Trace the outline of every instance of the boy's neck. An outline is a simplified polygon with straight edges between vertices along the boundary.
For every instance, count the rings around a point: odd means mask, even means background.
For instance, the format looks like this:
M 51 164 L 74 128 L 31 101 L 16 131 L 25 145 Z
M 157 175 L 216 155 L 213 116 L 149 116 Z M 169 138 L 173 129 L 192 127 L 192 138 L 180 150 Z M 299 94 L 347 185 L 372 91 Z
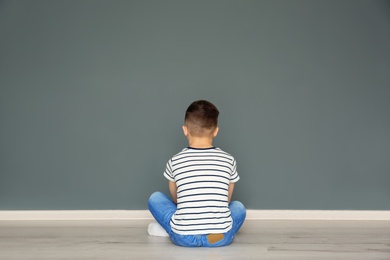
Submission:
M 188 137 L 189 147 L 194 148 L 209 148 L 213 147 L 213 138 L 205 137 L 190 137 L 189 139 Z

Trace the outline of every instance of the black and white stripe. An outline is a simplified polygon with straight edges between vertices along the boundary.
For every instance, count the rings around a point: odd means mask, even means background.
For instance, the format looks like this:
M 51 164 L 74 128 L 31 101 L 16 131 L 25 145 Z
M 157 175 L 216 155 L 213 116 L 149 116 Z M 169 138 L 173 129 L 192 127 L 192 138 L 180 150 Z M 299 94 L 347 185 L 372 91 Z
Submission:
M 228 206 L 228 190 L 229 184 L 238 181 L 239 177 L 236 168 L 236 161 L 231 155 L 218 148 L 212 148 L 204 149 L 186 148 L 182 151 L 174 156 L 168 161 L 164 175 L 170 181 L 176 182 L 177 188 L 177 196 L 178 208 L 171 220 L 171 226 L 173 231 L 178 234 L 185 235 L 191 235 L 217 233 L 224 233 L 230 230 L 232 223 L 230 212 Z

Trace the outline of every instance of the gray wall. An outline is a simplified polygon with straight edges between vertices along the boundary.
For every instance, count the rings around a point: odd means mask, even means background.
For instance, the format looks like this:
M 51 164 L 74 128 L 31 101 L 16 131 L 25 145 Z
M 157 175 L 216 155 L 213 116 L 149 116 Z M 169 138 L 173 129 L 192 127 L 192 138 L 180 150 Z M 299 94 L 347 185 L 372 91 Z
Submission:
M 185 109 L 194 99 L 209 99 L 220 108 L 220 133 L 214 144 L 236 156 L 241 181 L 237 183 L 234 197 L 253 209 L 331 209 L 390 210 L 390 6 L 389 1 L 122 1 L 48 1 L 0 1 L 0 210 L 61 209 L 146 209 L 148 196 L 155 190 L 167 191 L 167 182 L 162 175 L 167 159 L 187 145 L 181 130 Z

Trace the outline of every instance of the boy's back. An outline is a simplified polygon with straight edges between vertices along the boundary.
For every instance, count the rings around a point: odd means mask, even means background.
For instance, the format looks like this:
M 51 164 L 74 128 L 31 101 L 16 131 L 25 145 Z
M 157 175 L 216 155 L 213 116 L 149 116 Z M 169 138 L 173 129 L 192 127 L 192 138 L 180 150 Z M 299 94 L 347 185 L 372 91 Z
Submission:
M 177 189 L 177 209 L 170 222 L 172 230 L 178 234 L 185 235 L 191 235 L 217 233 L 225 233 L 231 228 L 232 222 L 230 211 L 228 207 L 228 190 L 229 184 L 238 181 L 239 177 L 236 170 L 236 163 L 233 157 L 229 154 L 216 147 L 206 148 L 194 148 L 188 147 L 168 161 L 164 175 L 168 180 L 176 183 Z

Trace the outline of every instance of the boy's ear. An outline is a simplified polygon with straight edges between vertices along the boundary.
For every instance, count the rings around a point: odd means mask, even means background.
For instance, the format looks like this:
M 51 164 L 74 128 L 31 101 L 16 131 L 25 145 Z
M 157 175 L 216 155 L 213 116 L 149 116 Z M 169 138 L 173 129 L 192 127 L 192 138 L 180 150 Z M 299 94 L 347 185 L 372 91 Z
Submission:
M 216 137 L 219 131 L 219 127 L 216 127 L 215 131 L 214 129 L 213 137 Z
M 182 127 L 184 135 L 187 137 L 188 135 L 188 130 L 187 126 L 183 125 Z

